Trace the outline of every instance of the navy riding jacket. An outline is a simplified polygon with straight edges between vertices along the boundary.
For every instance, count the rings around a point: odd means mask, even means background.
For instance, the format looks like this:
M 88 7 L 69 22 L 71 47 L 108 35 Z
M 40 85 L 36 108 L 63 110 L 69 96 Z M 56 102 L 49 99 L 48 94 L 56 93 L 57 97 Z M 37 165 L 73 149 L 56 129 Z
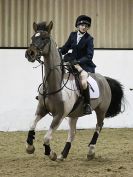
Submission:
M 92 60 L 94 52 L 93 37 L 89 34 L 86 32 L 81 39 L 77 45 L 77 32 L 71 32 L 71 33 L 67 41 L 64 45 L 65 46 L 61 47 L 61 52 L 64 56 L 68 51 L 68 50 L 72 49 L 71 59 L 73 60 L 75 59 L 79 61 L 79 65 L 87 72 L 91 72 L 93 73 L 95 72 L 95 68 L 96 66 L 93 62 Z

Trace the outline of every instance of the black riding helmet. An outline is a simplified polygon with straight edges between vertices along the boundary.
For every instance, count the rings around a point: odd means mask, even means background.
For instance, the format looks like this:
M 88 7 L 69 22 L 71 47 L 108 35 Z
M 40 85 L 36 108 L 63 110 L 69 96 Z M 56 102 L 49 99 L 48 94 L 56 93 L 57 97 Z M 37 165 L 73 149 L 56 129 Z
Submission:
M 91 18 L 89 16 L 83 15 L 79 15 L 81 16 L 78 16 L 76 20 L 75 27 L 78 27 L 78 25 L 83 24 L 89 25 L 87 26 L 90 27 L 91 25 Z

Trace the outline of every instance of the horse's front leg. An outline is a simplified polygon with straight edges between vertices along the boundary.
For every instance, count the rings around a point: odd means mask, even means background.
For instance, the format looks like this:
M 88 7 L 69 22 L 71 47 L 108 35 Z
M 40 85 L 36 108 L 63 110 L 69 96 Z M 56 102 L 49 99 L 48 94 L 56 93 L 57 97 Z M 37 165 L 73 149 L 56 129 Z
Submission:
M 35 129 L 37 124 L 47 113 L 40 103 L 39 102 L 36 113 L 35 118 L 30 127 L 30 129 L 28 133 L 28 136 L 26 142 L 26 152 L 29 154 L 33 154 L 35 150 L 35 148 L 33 144 L 33 140 L 35 139 Z
M 74 141 L 75 136 L 76 132 L 76 125 L 78 118 L 69 118 L 69 128 L 68 137 L 64 148 L 60 155 L 58 156 L 58 160 L 61 160 L 62 161 L 67 158 L 68 155 L 70 150 L 72 141 Z
M 50 159 L 54 161 L 57 159 L 57 156 L 55 152 L 51 150 L 50 143 L 51 138 L 52 140 L 52 135 L 53 131 L 57 129 L 61 122 L 63 118 L 60 116 L 55 116 L 53 119 L 49 129 L 44 137 L 44 145 L 43 143 L 44 149 L 44 154 L 48 156 L 49 156 Z
M 43 116 L 39 115 L 36 115 L 36 117 L 32 124 L 28 133 L 28 136 L 26 142 L 27 142 L 26 147 L 26 152 L 29 154 L 33 154 L 35 150 L 35 148 L 33 144 L 33 140 L 35 139 L 35 128 L 38 122 Z

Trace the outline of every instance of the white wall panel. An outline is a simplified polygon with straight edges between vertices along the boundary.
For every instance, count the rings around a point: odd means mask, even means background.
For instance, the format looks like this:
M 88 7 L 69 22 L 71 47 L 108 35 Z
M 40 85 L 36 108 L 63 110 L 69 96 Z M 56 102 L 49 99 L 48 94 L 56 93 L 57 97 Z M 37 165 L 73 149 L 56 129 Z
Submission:
M 0 84 L 1 82 L 0 91 L 1 95 L 0 100 L 0 131 L 13 131 L 28 130 L 35 116 L 35 112 L 37 107 L 38 101 L 34 97 L 38 94 L 37 89 L 40 83 L 42 82 L 41 77 L 41 67 L 34 69 L 32 68 L 38 65 L 38 62 L 33 63 L 29 63 L 25 58 L 24 60 L 25 49 L 21 50 L 6 49 L 2 50 L 1 48 L 0 53 Z M 126 109 L 124 113 L 120 114 L 113 118 L 107 119 L 104 120 L 104 127 L 117 128 L 133 127 L 133 91 L 130 91 L 130 88 L 133 88 L 133 78 L 132 80 L 133 70 L 132 68 L 133 64 L 133 59 L 132 61 L 133 51 L 131 50 L 95 50 L 94 61 L 97 66 L 96 71 L 102 74 L 113 78 L 118 80 L 124 85 L 124 89 L 126 101 Z M 95 128 L 96 124 L 96 117 L 94 111 L 93 114 L 85 116 L 79 119 L 77 124 L 77 128 L 82 129 Z M 52 120 L 51 116 L 48 115 L 40 121 L 37 126 L 37 130 L 41 130 L 48 129 Z M 68 129 L 68 119 L 64 119 L 59 129 Z M 129 68 L 125 70 L 123 75 L 123 68 L 125 68 L 125 58 L 126 60 L 126 67 Z

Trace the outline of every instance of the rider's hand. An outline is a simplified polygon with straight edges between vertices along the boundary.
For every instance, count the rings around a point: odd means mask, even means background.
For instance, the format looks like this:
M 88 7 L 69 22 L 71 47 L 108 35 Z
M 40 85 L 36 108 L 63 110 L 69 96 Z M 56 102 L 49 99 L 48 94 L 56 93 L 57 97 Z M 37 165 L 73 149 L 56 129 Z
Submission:
M 76 60 L 72 60 L 71 63 L 72 64 L 74 65 L 79 64 L 79 61 L 75 59 Z
M 66 54 L 65 56 L 64 54 L 64 62 L 71 62 L 72 60 L 71 55 L 70 54 Z

